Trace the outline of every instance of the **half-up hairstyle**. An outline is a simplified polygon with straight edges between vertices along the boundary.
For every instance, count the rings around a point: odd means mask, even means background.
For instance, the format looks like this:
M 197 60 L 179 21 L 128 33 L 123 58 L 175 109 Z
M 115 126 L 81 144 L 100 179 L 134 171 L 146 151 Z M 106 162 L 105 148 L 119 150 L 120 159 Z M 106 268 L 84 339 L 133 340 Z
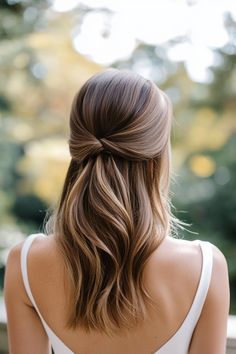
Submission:
M 170 135 L 172 115 L 172 106 L 166 94 L 152 82 L 132 72 L 110 69 L 95 75 L 84 84 L 73 100 L 70 117 L 70 129 L 69 146 L 71 158 L 60 199 L 45 228 L 47 234 L 53 233 L 64 262 L 66 278 L 70 280 L 70 292 L 68 296 L 68 315 L 67 324 L 68 328 L 80 327 L 87 331 L 96 330 L 109 335 L 118 331 L 130 329 L 142 322 L 147 313 L 147 302 L 152 300 L 143 284 L 143 272 L 148 259 L 179 221 L 171 215 L 169 198 L 170 162 Z

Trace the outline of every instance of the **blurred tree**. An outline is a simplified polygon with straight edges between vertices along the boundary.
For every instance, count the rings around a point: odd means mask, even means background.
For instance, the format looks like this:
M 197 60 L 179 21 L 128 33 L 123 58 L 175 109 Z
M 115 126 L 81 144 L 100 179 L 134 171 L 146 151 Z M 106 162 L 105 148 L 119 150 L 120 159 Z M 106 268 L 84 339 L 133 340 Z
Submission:
M 9 223 L 16 223 L 19 227 L 23 227 L 23 221 L 34 219 L 32 230 L 40 226 L 43 218 L 32 216 L 28 207 L 29 200 L 36 205 L 45 207 L 55 200 L 63 180 L 69 160 L 69 154 L 66 145 L 66 128 L 65 119 L 68 115 L 70 104 L 74 94 L 85 80 L 92 74 L 100 70 L 100 66 L 82 57 L 74 51 L 70 37 L 70 17 L 62 19 L 55 15 L 48 21 L 47 15 L 48 1 L 30 1 L 25 2 L 10 0 L 0 2 L 0 64 L 2 69 L 0 75 L 1 84 L 0 91 L 1 126 L 0 136 L 1 144 L 0 207 L 1 212 L 0 221 L 2 228 Z M 31 199 L 23 196 L 31 195 Z
M 29 222 L 33 222 L 34 223 L 36 227 L 42 223 L 45 217 L 46 213 L 46 208 L 47 208 L 46 204 L 41 201 L 36 195 L 32 194 L 24 194 L 21 196 L 19 195 L 14 201 L 11 210 L 17 218 L 22 219 L 20 220 L 25 222 L 25 223 Z

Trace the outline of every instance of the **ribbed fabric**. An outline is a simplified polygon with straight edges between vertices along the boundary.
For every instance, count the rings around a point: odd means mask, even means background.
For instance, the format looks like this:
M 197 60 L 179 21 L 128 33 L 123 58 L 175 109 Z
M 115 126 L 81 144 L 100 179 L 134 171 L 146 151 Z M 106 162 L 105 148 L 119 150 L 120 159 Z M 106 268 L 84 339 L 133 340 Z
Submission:
M 187 354 L 192 335 L 202 310 L 210 284 L 212 269 L 212 244 L 206 241 L 194 240 L 201 246 L 202 256 L 202 266 L 200 279 L 197 290 L 190 309 L 182 324 L 174 335 L 157 351 L 153 354 Z M 74 354 L 50 328 L 44 320 L 36 304 L 31 291 L 28 279 L 27 268 L 27 255 L 30 247 L 34 239 L 39 236 L 47 237 L 41 233 L 29 235 L 24 242 L 21 253 L 21 268 L 24 285 L 27 293 L 41 320 L 55 354 Z

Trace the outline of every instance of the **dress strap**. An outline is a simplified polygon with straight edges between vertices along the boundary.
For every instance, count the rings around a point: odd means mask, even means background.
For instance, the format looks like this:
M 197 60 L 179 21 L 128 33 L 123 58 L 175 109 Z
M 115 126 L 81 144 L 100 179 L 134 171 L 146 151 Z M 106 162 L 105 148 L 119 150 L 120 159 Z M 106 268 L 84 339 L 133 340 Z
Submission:
M 202 254 L 202 261 L 201 274 L 197 290 L 192 305 L 185 322 L 185 326 L 189 329 L 190 327 L 194 328 L 196 325 L 201 313 L 207 295 L 211 280 L 213 261 L 213 257 L 212 246 L 211 242 L 199 240 L 194 240 L 200 245 Z
M 193 332 L 200 316 L 207 294 L 210 284 L 211 280 L 213 257 L 212 248 L 212 244 L 206 241 L 196 240 L 191 242 L 197 243 L 200 247 L 202 255 L 201 270 L 200 278 L 196 292 L 190 309 L 187 315 L 182 324 L 175 334 L 162 346 L 156 354 L 176 353 L 178 350 L 178 353 L 188 353 L 189 349 L 189 346 Z
M 34 239 L 41 235 L 45 237 L 47 237 L 45 235 L 41 233 L 36 233 L 38 234 L 32 234 L 27 237 L 23 243 L 23 245 L 21 251 L 21 269 L 23 281 L 25 288 L 27 294 L 31 302 L 32 303 L 41 319 L 42 320 L 43 320 L 32 294 L 30 287 L 28 276 L 27 265 L 27 258 L 28 252 L 32 243 Z
M 41 233 L 36 233 L 38 234 L 32 234 L 27 237 L 23 243 L 23 245 L 21 251 L 21 270 L 24 284 L 26 292 L 31 302 L 38 314 L 41 320 L 50 341 L 50 343 L 54 351 L 54 353 L 69 354 L 74 354 L 63 342 L 54 332 L 48 325 L 44 319 L 43 318 L 37 306 L 31 291 L 28 277 L 27 266 L 27 258 L 28 252 L 32 243 L 37 236 L 42 236 L 46 237 L 46 235 Z

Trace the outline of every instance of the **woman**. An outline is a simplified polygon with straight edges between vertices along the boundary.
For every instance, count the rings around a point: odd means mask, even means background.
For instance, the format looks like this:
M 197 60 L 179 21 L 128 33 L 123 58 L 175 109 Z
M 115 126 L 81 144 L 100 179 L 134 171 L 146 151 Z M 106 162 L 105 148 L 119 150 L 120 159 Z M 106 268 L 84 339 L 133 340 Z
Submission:
M 7 312 L 10 354 L 49 354 L 52 346 L 55 354 L 200 354 L 224 354 L 226 345 L 226 329 L 229 306 L 229 289 L 227 264 L 224 256 L 218 248 L 207 242 L 196 240 L 191 242 L 173 237 L 181 223 L 171 214 L 169 195 L 170 165 L 170 136 L 172 112 L 171 104 L 166 94 L 151 82 L 132 72 L 113 70 L 107 70 L 90 78 L 75 97 L 71 108 L 69 145 L 71 160 L 58 206 L 47 223 L 44 234 L 32 234 L 11 249 L 7 262 L 4 293 Z

